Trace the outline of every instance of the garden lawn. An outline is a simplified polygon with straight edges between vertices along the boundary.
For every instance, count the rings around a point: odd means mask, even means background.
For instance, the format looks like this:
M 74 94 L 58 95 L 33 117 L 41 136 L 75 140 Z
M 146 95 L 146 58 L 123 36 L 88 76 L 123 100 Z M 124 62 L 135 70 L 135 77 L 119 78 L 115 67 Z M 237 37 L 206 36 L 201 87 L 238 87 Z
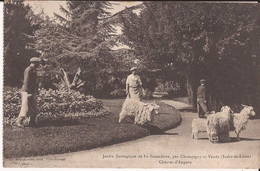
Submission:
M 140 138 L 152 134 L 154 130 L 158 132 L 158 129 L 153 129 L 157 127 L 143 127 L 136 125 L 134 125 L 132 119 L 125 119 L 122 123 L 118 123 L 118 119 L 124 99 L 102 100 L 104 102 L 104 106 L 108 107 L 111 112 L 111 114 L 103 116 L 84 119 L 68 124 L 57 124 L 53 123 L 49 125 L 42 126 L 35 128 L 26 127 L 25 129 L 9 126 L 11 125 L 4 125 L 3 142 L 4 148 L 3 153 L 5 158 L 25 157 L 64 153 L 90 149 L 114 144 Z M 176 127 L 181 123 L 181 117 L 176 109 L 161 102 L 155 102 L 160 105 L 160 112 L 161 114 L 156 116 L 153 125 L 155 125 L 163 131 Z

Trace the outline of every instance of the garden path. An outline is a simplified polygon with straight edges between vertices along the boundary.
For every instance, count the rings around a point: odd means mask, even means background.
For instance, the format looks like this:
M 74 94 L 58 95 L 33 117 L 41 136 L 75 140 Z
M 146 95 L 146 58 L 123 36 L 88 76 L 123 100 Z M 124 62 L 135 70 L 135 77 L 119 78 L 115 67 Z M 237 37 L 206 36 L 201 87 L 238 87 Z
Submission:
M 231 131 L 232 142 L 221 144 L 213 144 L 208 141 L 206 133 L 198 134 L 201 139 L 197 140 L 191 139 L 191 120 L 197 117 L 196 113 L 190 111 L 191 107 L 189 105 L 171 100 L 165 100 L 164 102 L 175 107 L 176 108 L 181 111 L 182 118 L 182 122 L 179 127 L 167 131 L 162 135 L 153 135 L 136 140 L 91 150 L 63 154 L 24 158 L 14 159 L 6 159 L 4 165 L 6 167 L 88 167 L 86 168 L 93 167 L 103 168 L 101 167 L 138 168 L 144 167 L 147 168 L 158 168 L 162 167 L 167 168 L 259 168 L 260 166 L 259 158 L 260 154 L 260 119 L 249 120 L 247 129 L 241 133 L 241 141 L 238 142 L 234 140 L 235 134 Z M 106 158 L 102 158 L 105 154 Z

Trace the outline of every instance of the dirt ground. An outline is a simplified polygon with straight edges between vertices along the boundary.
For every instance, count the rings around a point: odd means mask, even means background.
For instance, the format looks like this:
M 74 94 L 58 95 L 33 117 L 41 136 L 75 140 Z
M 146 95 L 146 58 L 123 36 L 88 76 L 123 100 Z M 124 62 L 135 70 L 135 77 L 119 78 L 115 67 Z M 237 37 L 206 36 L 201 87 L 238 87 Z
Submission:
M 91 150 L 64 154 L 26 158 L 6 159 L 4 161 L 4 167 L 57 167 L 65 168 L 78 167 L 89 168 L 93 167 L 98 168 L 177 168 L 253 168 L 260 168 L 260 120 L 258 119 L 248 121 L 247 129 L 240 134 L 241 140 L 236 142 L 234 131 L 230 133 L 232 142 L 219 144 L 213 144 L 208 141 L 206 133 L 199 134 L 199 140 L 195 140 L 191 138 L 191 123 L 192 119 L 197 117 L 196 113 L 190 111 L 187 105 L 179 102 L 167 100 L 165 103 L 169 104 L 182 111 L 182 122 L 179 127 L 167 131 L 162 135 L 153 135 L 136 140 Z

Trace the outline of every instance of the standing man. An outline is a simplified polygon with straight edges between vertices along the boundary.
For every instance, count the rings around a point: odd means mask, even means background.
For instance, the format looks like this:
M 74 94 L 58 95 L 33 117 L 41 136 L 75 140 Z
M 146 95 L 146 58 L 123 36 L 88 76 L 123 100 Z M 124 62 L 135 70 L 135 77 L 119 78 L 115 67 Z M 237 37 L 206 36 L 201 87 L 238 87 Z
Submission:
M 23 120 L 26 118 L 24 117 L 29 117 L 29 126 L 36 126 L 36 121 L 35 121 L 37 114 L 37 100 L 36 96 L 38 93 L 38 87 L 36 77 L 37 77 L 36 73 L 36 69 L 39 65 L 41 61 L 41 59 L 37 57 L 34 57 L 30 59 L 31 64 L 25 69 L 24 74 L 24 78 L 23 85 L 21 90 L 21 94 L 22 100 L 21 109 L 18 117 L 16 121 L 16 126 L 20 127 L 24 127 L 23 122 Z
M 206 91 L 205 84 L 206 80 L 205 79 L 201 79 L 200 81 L 200 85 L 197 90 L 197 109 L 199 118 L 204 118 L 206 113 L 208 113 L 207 103 L 206 98 Z
M 142 84 L 140 77 L 136 74 L 137 68 L 138 67 L 133 67 L 129 70 L 133 73 L 131 74 L 127 77 L 126 84 L 126 92 L 127 98 L 139 100 L 141 100 Z

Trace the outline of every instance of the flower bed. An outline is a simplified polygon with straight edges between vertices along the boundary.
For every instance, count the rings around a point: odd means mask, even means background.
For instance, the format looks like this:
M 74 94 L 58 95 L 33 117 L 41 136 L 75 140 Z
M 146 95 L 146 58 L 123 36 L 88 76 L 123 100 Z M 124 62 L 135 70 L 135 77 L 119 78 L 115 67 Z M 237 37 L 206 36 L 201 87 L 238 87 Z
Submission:
M 109 114 L 108 110 L 104 107 L 101 101 L 96 99 L 92 96 L 87 96 L 78 92 L 74 91 L 69 92 L 65 91 L 50 90 L 46 90 L 42 89 L 37 97 L 38 114 L 37 118 L 37 122 L 64 120 L 70 120 L 79 119 L 83 117 L 91 117 L 100 116 L 104 115 Z M 4 123 L 9 124 L 13 124 L 15 121 L 20 111 L 21 103 L 21 96 L 19 91 L 4 91 L 3 98 L 4 96 Z

